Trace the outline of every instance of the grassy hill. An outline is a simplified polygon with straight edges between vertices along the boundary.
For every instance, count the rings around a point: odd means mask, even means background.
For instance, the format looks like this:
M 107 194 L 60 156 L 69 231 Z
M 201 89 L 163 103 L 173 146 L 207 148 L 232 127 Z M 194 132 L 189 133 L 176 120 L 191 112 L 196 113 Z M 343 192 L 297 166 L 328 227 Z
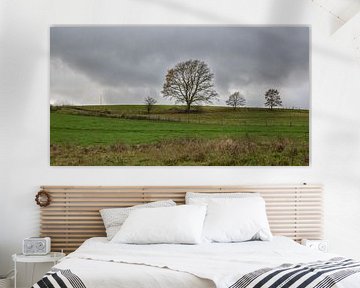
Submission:
M 235 110 L 231 108 L 210 106 L 202 107 L 197 107 L 190 113 L 184 113 L 183 107 L 175 106 L 155 105 L 151 114 L 147 114 L 143 105 L 96 105 L 92 106 L 75 106 L 51 107 L 51 165 L 220 165 L 308 165 L 308 146 L 309 114 L 307 110 L 268 109 L 254 108 L 242 108 Z

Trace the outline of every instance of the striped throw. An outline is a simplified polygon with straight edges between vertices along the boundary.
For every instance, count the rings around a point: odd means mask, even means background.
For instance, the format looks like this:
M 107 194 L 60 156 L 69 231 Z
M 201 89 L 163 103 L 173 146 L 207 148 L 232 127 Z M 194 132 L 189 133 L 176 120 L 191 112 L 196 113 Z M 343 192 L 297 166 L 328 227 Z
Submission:
M 351 259 L 339 258 L 334 258 L 327 261 L 320 261 L 302 264 L 284 264 L 275 268 L 265 268 L 250 273 L 243 276 L 228 288 L 329 288 L 333 287 L 340 281 L 349 276 L 360 272 L 360 262 Z
M 53 269 L 47 273 L 44 277 L 31 287 L 34 288 L 86 288 L 86 287 L 80 278 L 76 275 L 72 273 L 69 269 L 64 270 L 58 269 Z

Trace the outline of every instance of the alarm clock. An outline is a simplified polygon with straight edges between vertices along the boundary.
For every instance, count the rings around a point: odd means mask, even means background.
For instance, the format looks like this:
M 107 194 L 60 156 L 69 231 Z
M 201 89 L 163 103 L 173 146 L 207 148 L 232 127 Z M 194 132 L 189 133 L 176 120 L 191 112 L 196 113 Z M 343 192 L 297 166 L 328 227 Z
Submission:
M 22 251 L 24 255 L 45 255 L 49 253 L 51 248 L 51 238 L 49 237 L 39 238 L 41 237 L 31 237 L 23 240 L 23 247 Z
M 327 241 L 323 240 L 313 240 L 303 239 L 301 244 L 309 248 L 323 252 L 327 252 L 328 248 L 328 244 Z

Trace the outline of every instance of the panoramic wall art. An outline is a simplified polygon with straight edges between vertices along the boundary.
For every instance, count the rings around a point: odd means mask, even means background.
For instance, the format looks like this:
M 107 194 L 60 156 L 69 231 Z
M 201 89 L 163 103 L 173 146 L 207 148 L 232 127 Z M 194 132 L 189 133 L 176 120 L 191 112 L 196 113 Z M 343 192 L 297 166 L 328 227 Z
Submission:
M 310 32 L 308 27 L 264 26 L 134 26 L 104 26 L 50 27 L 50 164 L 54 166 L 309 166 L 309 131 L 310 83 L 309 63 L 310 45 Z

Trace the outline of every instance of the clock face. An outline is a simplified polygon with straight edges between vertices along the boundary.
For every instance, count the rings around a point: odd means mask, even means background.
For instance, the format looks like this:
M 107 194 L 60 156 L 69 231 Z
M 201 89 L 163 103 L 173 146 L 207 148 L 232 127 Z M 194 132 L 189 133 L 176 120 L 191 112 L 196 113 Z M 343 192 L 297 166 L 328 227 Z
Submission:
M 43 250 L 45 246 L 44 242 L 42 241 L 38 241 L 40 242 L 36 242 L 36 249 L 39 250 Z
M 320 243 L 318 247 L 319 250 L 325 252 L 327 251 L 327 244 L 325 243 Z
M 33 247 L 33 243 L 29 242 L 27 243 L 26 244 L 26 248 L 28 249 L 32 249 Z

